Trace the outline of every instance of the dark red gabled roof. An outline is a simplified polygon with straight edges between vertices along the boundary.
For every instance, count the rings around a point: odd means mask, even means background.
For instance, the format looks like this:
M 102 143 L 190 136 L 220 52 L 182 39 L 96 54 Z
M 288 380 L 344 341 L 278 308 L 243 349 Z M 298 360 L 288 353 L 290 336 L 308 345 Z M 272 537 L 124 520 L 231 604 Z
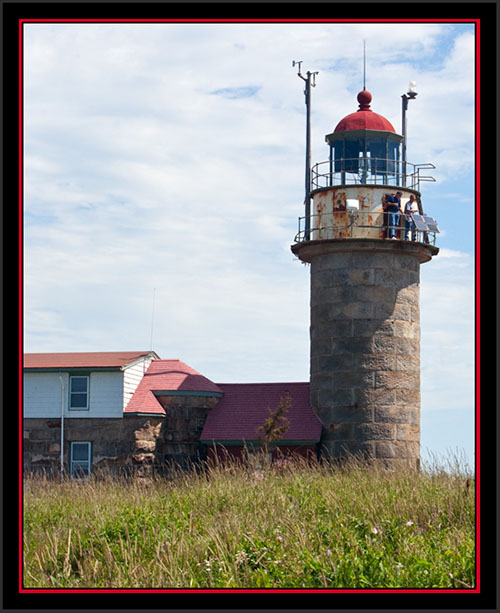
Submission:
M 358 94 L 359 110 L 348 115 L 341 120 L 335 128 L 334 133 L 361 130 L 369 130 L 386 131 L 395 133 L 395 130 L 391 123 L 384 117 L 374 112 L 370 108 L 370 103 L 372 99 L 372 95 L 365 89 Z
M 198 372 L 179 360 L 153 360 L 138 386 L 126 408 L 124 413 L 151 413 L 166 414 L 155 395 L 161 392 L 188 393 L 211 393 L 215 395 L 221 395 L 222 391 L 217 385 Z
M 321 432 L 321 424 L 311 408 L 309 400 L 309 382 L 304 382 L 294 383 L 268 383 L 218 384 L 219 388 L 224 392 L 224 396 L 208 415 L 200 439 L 205 442 L 220 441 L 252 441 L 258 438 L 256 431 L 265 421 L 269 415 L 268 407 L 275 410 L 282 396 L 288 393 L 292 396 L 292 406 L 286 415 L 290 422 L 290 428 L 282 437 L 282 441 L 319 441 Z
M 25 353 L 23 359 L 23 367 L 27 369 L 70 368 L 122 368 L 146 356 L 158 357 L 155 352 L 147 351 L 120 351 L 118 352 L 80 352 L 58 353 Z

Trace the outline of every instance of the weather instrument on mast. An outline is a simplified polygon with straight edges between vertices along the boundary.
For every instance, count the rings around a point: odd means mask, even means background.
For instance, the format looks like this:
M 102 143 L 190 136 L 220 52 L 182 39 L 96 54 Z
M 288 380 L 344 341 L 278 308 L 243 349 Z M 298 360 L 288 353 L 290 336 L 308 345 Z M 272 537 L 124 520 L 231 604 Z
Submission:
M 292 67 L 298 66 L 298 70 L 297 74 L 305 83 L 305 89 L 304 89 L 306 109 L 306 160 L 305 183 L 305 197 L 304 201 L 305 207 L 305 240 L 309 240 L 310 234 L 310 203 L 311 181 L 311 146 L 310 113 L 311 87 L 316 87 L 315 78 L 319 71 L 313 72 L 307 71 L 305 78 L 302 74 L 301 67 L 302 61 L 298 61 L 292 60 Z

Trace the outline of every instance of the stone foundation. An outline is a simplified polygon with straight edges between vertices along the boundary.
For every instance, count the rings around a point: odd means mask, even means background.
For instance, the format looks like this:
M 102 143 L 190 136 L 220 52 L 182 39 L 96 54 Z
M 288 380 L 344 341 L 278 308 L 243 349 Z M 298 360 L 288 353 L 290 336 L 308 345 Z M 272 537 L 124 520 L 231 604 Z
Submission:
M 75 441 L 88 441 L 92 443 L 92 472 L 103 471 L 146 474 L 174 463 L 184 468 L 206 457 L 206 447 L 198 441 L 209 410 L 218 402 L 219 398 L 207 396 L 163 396 L 159 399 L 166 412 L 166 416 L 134 415 L 125 414 L 123 418 L 74 418 L 68 417 L 64 419 L 64 470 L 69 471 L 70 457 L 70 442 Z M 61 419 L 25 418 L 23 422 L 23 463 L 25 472 L 38 471 L 51 475 L 60 474 Z
M 122 467 L 130 467 L 138 463 L 150 462 L 154 455 L 153 451 L 161 429 L 163 419 L 159 417 L 127 417 L 123 418 L 64 418 L 64 470 L 69 471 L 70 457 L 70 443 L 76 441 L 88 441 L 92 443 L 92 471 Z M 23 422 L 23 463 L 25 471 L 42 471 L 49 475 L 60 473 L 61 419 L 25 418 Z M 144 449 L 149 444 L 149 450 Z

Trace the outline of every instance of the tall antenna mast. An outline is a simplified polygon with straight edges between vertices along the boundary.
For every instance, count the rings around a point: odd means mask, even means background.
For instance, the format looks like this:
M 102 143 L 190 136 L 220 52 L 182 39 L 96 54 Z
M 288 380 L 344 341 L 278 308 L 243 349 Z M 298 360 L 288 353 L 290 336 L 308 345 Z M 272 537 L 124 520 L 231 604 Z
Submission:
M 304 77 L 301 72 L 301 67 L 302 61 L 292 61 L 292 67 L 298 64 L 298 76 L 305 81 L 305 88 L 304 92 L 305 96 L 306 112 L 306 165 L 305 188 L 305 197 L 304 201 L 305 207 L 305 240 L 309 240 L 310 234 L 310 203 L 311 181 L 311 163 L 310 124 L 310 110 L 311 88 L 316 86 L 315 77 L 320 72 L 313 72 L 307 71 L 307 77 Z
M 154 318 L 155 298 L 155 292 L 156 288 L 154 288 L 153 293 L 152 315 L 151 324 L 150 344 L 150 351 L 154 350 L 153 349 L 153 330 Z
M 366 87 L 366 40 L 363 40 L 363 88 L 365 91 Z

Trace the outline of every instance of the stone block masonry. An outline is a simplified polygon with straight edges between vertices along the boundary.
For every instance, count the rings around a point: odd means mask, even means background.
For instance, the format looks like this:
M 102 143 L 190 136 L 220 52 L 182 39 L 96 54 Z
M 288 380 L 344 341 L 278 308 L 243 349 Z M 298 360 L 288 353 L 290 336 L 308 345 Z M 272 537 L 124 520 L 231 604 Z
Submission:
M 102 469 L 113 472 L 118 470 L 127 472 L 134 471 L 146 475 L 156 468 L 167 467 L 172 463 L 185 468 L 203 458 L 207 448 L 198 441 L 208 413 L 218 402 L 220 398 L 208 396 L 194 396 L 165 395 L 158 398 L 165 411 L 165 415 L 125 415 L 121 418 L 64 418 L 64 462 L 66 471 L 70 470 L 70 442 L 85 441 L 92 443 L 92 472 Z M 49 475 L 58 475 L 60 468 L 61 419 L 25 418 L 23 422 L 23 463 L 25 471 L 42 471 Z
M 337 458 L 353 454 L 361 454 L 387 466 L 404 464 L 418 468 L 420 453 L 420 357 L 419 274 L 421 262 L 428 261 L 437 249 L 428 245 L 378 240 L 346 240 L 313 241 L 292 247 L 299 258 L 311 264 L 310 390 L 312 406 L 323 425 L 322 455 Z
M 66 472 L 70 471 L 70 452 L 71 442 L 91 442 L 91 463 L 93 472 L 100 469 L 112 470 L 155 461 L 157 442 L 161 435 L 163 417 L 135 416 L 120 418 L 64 418 L 64 463 Z M 23 466 L 25 471 L 42 471 L 49 475 L 59 474 L 60 467 L 61 419 L 25 418 L 23 425 L 24 436 L 23 445 Z

